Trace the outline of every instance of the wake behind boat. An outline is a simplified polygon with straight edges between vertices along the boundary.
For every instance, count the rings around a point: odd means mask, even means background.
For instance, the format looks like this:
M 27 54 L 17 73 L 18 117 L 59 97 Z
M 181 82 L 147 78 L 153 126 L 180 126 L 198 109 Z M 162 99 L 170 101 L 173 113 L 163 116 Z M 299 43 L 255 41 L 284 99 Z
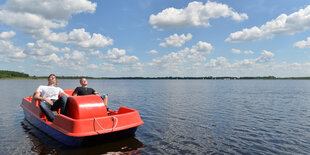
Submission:
M 55 139 L 67 145 L 74 146 L 78 146 L 82 144 L 85 139 L 89 139 L 93 138 L 97 136 L 111 134 L 118 134 L 133 135 L 135 132 L 138 126 L 142 125 L 143 123 L 140 116 L 138 111 L 136 110 L 125 107 L 120 107 L 118 111 L 114 111 L 108 110 L 100 97 L 96 95 L 86 95 L 84 96 L 72 96 L 68 97 L 67 110 L 66 115 L 60 114 L 60 111 L 58 110 L 53 122 L 48 121 L 46 117 L 39 107 L 40 103 L 39 101 L 33 99 L 33 97 L 24 97 L 22 101 L 21 107 L 23 108 L 25 117 L 29 122 L 41 130 Z M 63 90 L 66 94 L 72 95 L 74 89 Z

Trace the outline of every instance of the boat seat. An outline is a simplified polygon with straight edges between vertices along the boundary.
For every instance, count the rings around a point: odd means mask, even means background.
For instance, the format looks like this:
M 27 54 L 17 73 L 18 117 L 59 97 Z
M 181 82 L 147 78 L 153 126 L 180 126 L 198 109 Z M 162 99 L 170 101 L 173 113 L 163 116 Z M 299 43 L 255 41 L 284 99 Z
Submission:
M 67 89 L 63 91 L 70 96 L 72 96 L 73 95 L 74 89 Z
M 35 106 L 39 108 L 41 112 L 40 111 L 40 116 L 42 119 L 46 119 L 47 121 L 47 118 L 45 114 L 44 114 L 40 108 L 40 101 L 35 99 L 34 98 L 34 94 L 35 96 L 36 92 L 35 90 L 31 99 L 31 102 L 35 104 Z M 56 111 L 57 114 L 60 114 L 61 110 L 59 107 L 57 110 L 53 110 L 51 111 Z
M 107 109 L 103 101 L 100 96 L 94 95 L 86 95 L 84 96 L 72 96 L 68 97 L 67 107 L 67 111 L 66 115 L 69 117 L 76 119 L 81 119 L 90 118 L 107 116 Z

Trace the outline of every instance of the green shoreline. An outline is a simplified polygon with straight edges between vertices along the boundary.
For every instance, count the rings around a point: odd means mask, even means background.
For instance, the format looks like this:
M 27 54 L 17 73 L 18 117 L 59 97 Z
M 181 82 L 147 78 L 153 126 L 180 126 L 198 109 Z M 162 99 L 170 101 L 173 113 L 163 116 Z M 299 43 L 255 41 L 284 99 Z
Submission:
M 79 76 L 57 76 L 58 79 L 79 79 L 83 77 L 84 77 L 88 79 L 112 79 L 110 80 L 117 79 L 142 79 L 149 80 L 147 79 L 154 80 L 170 79 L 175 80 L 202 80 L 248 80 L 252 79 L 265 80 L 282 80 L 286 79 L 299 80 L 309 80 L 310 78 L 310 77 L 284 77 L 266 76 L 246 77 L 231 77 L 227 76 L 221 77 L 214 77 L 210 76 L 202 77 L 174 77 L 170 76 L 166 77 L 97 77 Z M 30 76 L 27 74 L 19 72 L 13 71 L 4 70 L 0 70 L 0 79 L 45 79 L 48 77 L 46 76 Z

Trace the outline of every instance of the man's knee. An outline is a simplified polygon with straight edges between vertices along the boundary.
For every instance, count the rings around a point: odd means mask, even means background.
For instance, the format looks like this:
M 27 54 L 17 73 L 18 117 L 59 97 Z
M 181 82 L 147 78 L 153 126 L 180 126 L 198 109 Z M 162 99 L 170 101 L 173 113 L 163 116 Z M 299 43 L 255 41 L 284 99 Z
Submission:
M 100 96 L 102 99 L 103 100 L 107 99 L 108 96 L 105 94 L 104 94 Z
M 68 98 L 66 95 L 62 95 L 59 99 L 60 100 L 64 103 L 66 103 Z
M 49 103 L 45 102 L 41 102 L 40 104 L 40 108 L 43 109 L 50 109 Z

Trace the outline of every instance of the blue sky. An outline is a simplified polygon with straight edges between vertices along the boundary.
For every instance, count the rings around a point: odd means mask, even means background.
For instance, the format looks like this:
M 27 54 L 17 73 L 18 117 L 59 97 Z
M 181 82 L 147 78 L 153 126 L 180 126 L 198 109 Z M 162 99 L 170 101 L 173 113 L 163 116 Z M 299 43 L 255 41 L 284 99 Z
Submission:
M 302 76 L 310 76 L 310 2 L 305 0 L 294 1 L 290 0 L 223 0 L 201 1 L 151 0 L 100 0 L 96 1 L 82 0 L 8 0 L 0 2 L 0 69 L 19 71 L 32 75 L 42 76 L 52 74 L 70 76 L 88 76 L 101 77 L 144 76 L 148 77 L 167 76 L 265 76 L 271 75 L 279 77 Z

